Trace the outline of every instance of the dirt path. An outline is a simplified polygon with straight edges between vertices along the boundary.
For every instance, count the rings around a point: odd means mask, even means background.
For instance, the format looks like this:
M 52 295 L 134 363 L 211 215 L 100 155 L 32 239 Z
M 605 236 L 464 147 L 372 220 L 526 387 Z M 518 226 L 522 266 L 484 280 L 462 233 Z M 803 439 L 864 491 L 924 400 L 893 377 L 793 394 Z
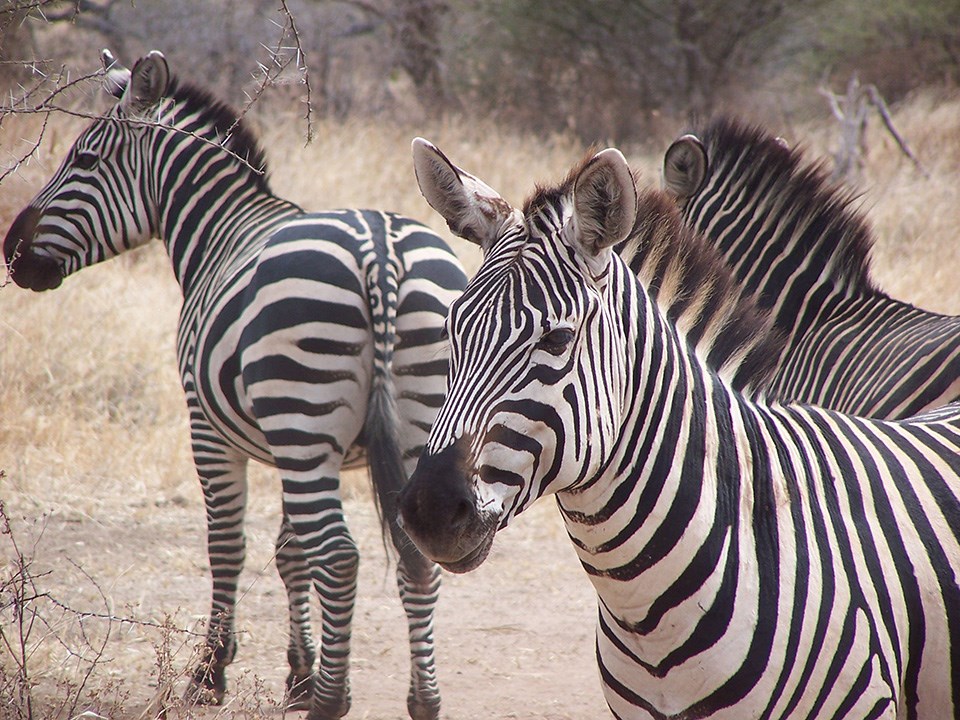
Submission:
M 196 500 L 179 497 L 135 500 L 92 514 L 58 506 L 41 524 L 35 520 L 49 511 L 50 502 L 15 494 L 5 499 L 16 537 L 31 556 L 38 589 L 74 610 L 138 619 L 138 623 L 109 622 L 96 617 L 83 619 L 82 630 L 94 648 L 109 628 L 109 640 L 87 683 L 84 700 L 73 709 L 73 716 L 86 711 L 114 720 L 138 718 L 157 691 L 159 649 L 167 638 L 175 671 L 186 667 L 197 638 L 181 629 L 202 629 L 209 595 L 202 508 Z M 608 718 L 599 687 L 594 656 L 595 597 L 566 537 L 552 500 L 542 501 L 501 534 L 488 561 L 479 570 L 464 576 L 445 574 L 437 620 L 438 666 L 445 718 Z M 240 651 L 229 675 L 229 703 L 226 708 L 174 712 L 173 717 L 278 717 L 286 666 L 285 596 L 270 559 L 278 515 L 271 499 L 253 497 L 248 528 L 248 563 L 241 585 L 247 589 L 239 607 Z M 346 510 L 362 556 L 352 662 L 353 708 L 348 718 L 406 718 L 407 655 L 404 617 L 396 594 L 392 568 L 387 570 L 373 508 L 365 497 L 347 501 Z M 29 664 L 38 686 L 33 717 L 69 716 L 61 706 L 68 692 L 55 681 L 78 682 L 86 665 L 68 652 L 86 646 L 77 618 L 50 604 L 38 604 L 49 625 L 42 632 L 35 629 L 31 639 L 44 638 Z M 167 618 L 179 630 L 166 632 L 142 622 L 162 624 Z M 304 713 L 285 713 L 288 718 L 304 717 Z

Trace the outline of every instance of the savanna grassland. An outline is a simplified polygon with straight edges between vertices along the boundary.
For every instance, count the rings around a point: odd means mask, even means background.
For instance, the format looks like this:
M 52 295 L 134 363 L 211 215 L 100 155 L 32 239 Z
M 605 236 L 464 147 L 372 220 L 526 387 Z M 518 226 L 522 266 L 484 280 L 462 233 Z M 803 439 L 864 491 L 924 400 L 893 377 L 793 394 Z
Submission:
M 221 709 L 194 710 L 177 706 L 183 675 L 198 642 L 209 600 L 203 506 L 189 451 L 186 414 L 173 357 L 180 296 L 160 242 L 77 274 L 52 293 L 33 294 L 7 282 L 0 291 L 0 498 L 10 528 L 1 535 L 0 717 L 71 717 L 150 718 L 166 702 L 176 717 L 279 717 L 285 664 L 286 625 L 282 588 L 270 563 L 279 521 L 279 491 L 272 470 L 252 469 L 247 567 L 239 610 L 240 652 L 230 671 L 229 704 Z M 445 576 L 437 627 L 438 659 L 445 717 L 585 718 L 604 713 L 593 656 L 594 598 L 550 501 L 541 503 L 502 534 L 489 563 L 468 576 Z M 362 206 L 391 209 L 422 219 L 448 238 L 450 233 L 417 193 L 409 150 L 411 137 L 423 134 L 517 205 L 537 182 L 563 176 L 587 149 L 571 137 L 538 138 L 459 119 L 413 128 L 366 121 L 322 122 L 309 146 L 295 116 L 261 130 L 275 191 L 309 209 Z M 960 98 L 923 94 L 895 109 L 894 122 L 930 175 L 918 173 L 875 119 L 870 124 L 868 160 L 858 202 L 876 231 L 873 277 L 889 294 L 932 310 L 960 314 L 960 189 Z M 360 596 L 355 621 L 352 718 L 396 718 L 404 715 L 407 673 L 404 620 L 380 541 L 365 474 L 353 472 L 344 481 L 347 512 L 362 555 Z M 0 227 L 3 231 L 57 166 L 81 126 L 76 121 L 52 117 L 38 156 L 0 184 Z M 836 141 L 834 127 L 826 122 L 771 129 L 825 160 Z M 0 132 L 0 160 L 5 163 L 22 153 L 41 128 L 37 117 L 8 119 Z M 659 154 L 671 138 L 663 137 L 624 151 L 647 183 L 658 183 Z M 480 260 L 475 248 L 451 238 L 471 272 Z M 32 689 L 29 696 L 14 691 L 24 671 Z

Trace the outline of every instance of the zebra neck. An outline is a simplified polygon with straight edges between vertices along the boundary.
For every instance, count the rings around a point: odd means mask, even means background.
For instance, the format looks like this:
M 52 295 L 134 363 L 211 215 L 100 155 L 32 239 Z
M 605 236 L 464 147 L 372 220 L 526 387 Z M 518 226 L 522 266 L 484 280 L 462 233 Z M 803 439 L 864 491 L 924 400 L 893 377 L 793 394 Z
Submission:
M 755 298 L 758 305 L 773 315 L 776 326 L 786 331 L 814 323 L 823 306 L 847 299 L 872 295 L 877 292 L 869 278 L 865 249 L 870 246 L 870 233 L 864 222 L 845 207 L 836 196 L 817 203 L 797 198 L 775 185 L 763 193 L 755 189 L 744 199 L 742 188 L 722 186 L 709 188 L 684 208 L 684 220 L 691 227 L 709 237 L 731 268 L 745 296 Z M 783 203 L 770 202 L 778 191 L 788 196 Z
M 570 537 L 609 617 L 615 619 L 613 631 L 632 645 L 631 653 L 652 666 L 668 671 L 673 651 L 695 642 L 711 618 L 725 628 L 749 628 L 750 617 L 732 618 L 734 599 L 750 581 L 750 571 L 737 568 L 744 535 L 752 532 L 749 522 L 743 524 L 740 513 L 753 502 L 756 467 L 763 466 L 755 447 L 764 445 L 756 430 L 756 411 L 723 380 L 703 365 L 651 303 L 643 340 L 637 342 L 638 354 L 633 373 L 633 405 L 627 414 L 616 449 L 602 474 L 581 487 L 557 494 Z
M 199 280 L 222 276 L 247 259 L 262 246 L 273 230 L 301 211 L 293 204 L 262 191 L 243 174 L 228 168 L 199 175 L 195 182 L 183 183 L 169 190 L 161 190 L 158 203 L 160 235 L 171 259 L 175 275 L 185 297 L 189 295 Z

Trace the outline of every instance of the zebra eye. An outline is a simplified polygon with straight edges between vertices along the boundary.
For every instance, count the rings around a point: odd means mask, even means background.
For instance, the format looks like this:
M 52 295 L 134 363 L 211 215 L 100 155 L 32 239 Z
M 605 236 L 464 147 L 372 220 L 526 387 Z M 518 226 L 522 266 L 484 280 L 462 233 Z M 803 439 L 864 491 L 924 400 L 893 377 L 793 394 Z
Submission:
M 446 324 L 441 326 L 439 333 L 439 337 L 441 341 L 445 341 L 449 339 L 449 334 L 448 329 Z
M 573 340 L 575 335 L 573 330 L 569 328 L 557 328 L 545 334 L 539 341 L 537 347 L 546 351 L 553 355 L 558 355 L 562 354 Z
M 99 158 L 97 154 L 86 152 L 80 152 L 76 157 L 74 163 L 75 167 L 84 170 L 93 170 L 97 165 L 99 161 Z

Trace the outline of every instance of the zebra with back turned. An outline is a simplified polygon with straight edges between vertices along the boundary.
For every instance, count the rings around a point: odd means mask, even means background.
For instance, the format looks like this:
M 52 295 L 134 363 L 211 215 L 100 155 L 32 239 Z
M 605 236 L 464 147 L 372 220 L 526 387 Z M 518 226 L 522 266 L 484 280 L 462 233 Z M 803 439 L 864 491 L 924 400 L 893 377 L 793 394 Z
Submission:
M 923 417 L 895 422 L 862 419 L 810 406 L 766 405 L 747 398 L 728 379 L 745 353 L 732 352 L 721 366 L 705 362 L 711 340 L 697 331 L 724 265 L 707 265 L 659 286 L 656 299 L 612 248 L 655 219 L 620 152 L 608 149 L 582 162 L 560 185 L 538 189 L 521 212 L 422 139 L 413 143 L 417 178 L 426 199 L 458 233 L 482 246 L 485 258 L 465 291 L 451 306 L 446 327 L 451 347 L 448 392 L 416 470 L 399 498 L 403 527 L 425 554 L 456 573 L 482 564 L 498 531 L 542 495 L 555 494 L 566 529 L 599 597 L 597 655 L 606 700 L 617 718 L 960 718 L 960 406 L 947 406 Z M 666 236 L 663 255 L 679 245 Z
M 960 398 L 960 318 L 925 311 L 888 296 L 874 285 L 869 275 L 869 254 L 873 239 L 864 218 L 852 209 L 852 195 L 829 183 L 823 167 L 804 163 L 802 153 L 762 130 L 724 117 L 673 143 L 665 154 L 663 168 L 664 186 L 677 196 L 686 224 L 709 238 L 726 260 L 746 294 L 755 296 L 760 307 L 772 311 L 777 328 L 787 336 L 778 368 L 767 387 L 768 396 L 785 401 L 811 403 L 854 414 L 892 419 L 906 417 Z
M 127 71 L 105 52 L 106 84 L 119 101 L 80 135 L 58 171 L 10 227 L 3 250 L 15 283 L 38 291 L 57 287 L 64 276 L 160 236 L 164 242 L 183 293 L 176 351 L 188 407 L 194 458 L 205 499 L 213 590 L 204 661 L 194 675 L 188 695 L 198 702 L 222 703 L 226 668 L 237 651 L 234 622 L 238 578 L 243 567 L 247 461 L 251 458 L 278 467 L 282 482 L 283 517 L 277 544 L 277 565 L 288 594 L 290 629 L 288 686 L 293 706 L 311 705 L 310 718 L 333 718 L 345 715 L 350 705 L 348 663 L 359 554 L 343 517 L 339 486 L 340 469 L 368 462 L 385 533 L 398 549 L 397 582 L 410 627 L 411 679 L 407 705 L 412 718 L 437 718 L 440 700 L 434 662 L 433 617 L 440 582 L 438 568 L 417 552 L 396 527 L 396 494 L 411 471 L 444 395 L 447 355 L 440 333 L 449 301 L 463 289 L 467 279 L 455 255 L 440 237 L 412 219 L 373 210 L 344 210 L 309 214 L 272 193 L 265 177 L 263 151 L 236 113 L 198 88 L 172 76 L 161 53 L 151 52 Z M 309 618 L 311 592 L 320 595 L 322 622 L 319 667 Z

